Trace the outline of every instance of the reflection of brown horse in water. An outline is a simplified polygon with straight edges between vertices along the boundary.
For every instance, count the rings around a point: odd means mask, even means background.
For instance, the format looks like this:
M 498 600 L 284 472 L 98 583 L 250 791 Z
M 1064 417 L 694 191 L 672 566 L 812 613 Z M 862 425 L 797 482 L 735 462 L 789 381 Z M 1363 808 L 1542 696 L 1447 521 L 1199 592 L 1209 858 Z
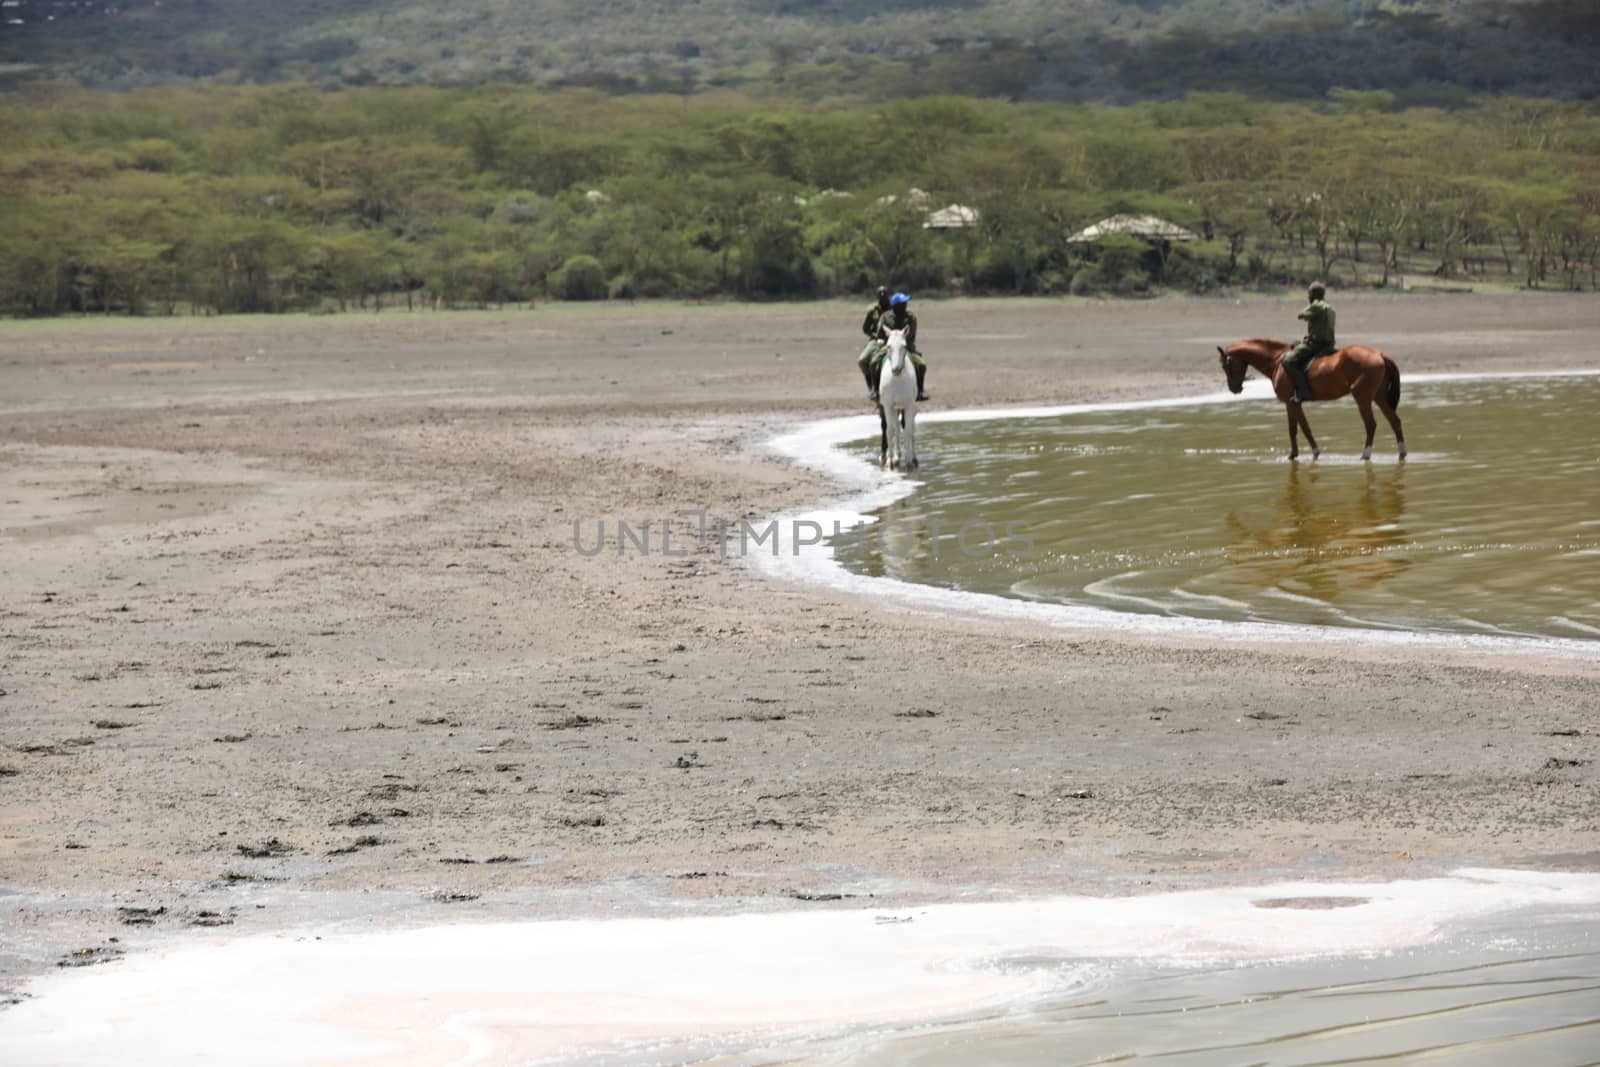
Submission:
M 1367 432 L 1362 460 L 1371 459 L 1376 422 L 1371 411 L 1375 401 L 1394 431 L 1400 459 L 1407 454 L 1401 423 L 1396 411 L 1401 392 L 1400 373 L 1394 361 L 1375 348 L 1355 344 L 1313 360 L 1307 371 L 1312 400 L 1331 400 L 1353 395 Z M 1280 363 L 1292 345 L 1271 339 L 1253 339 L 1238 342 L 1226 349 L 1218 348 L 1230 391 L 1239 393 L 1248 368 L 1253 368 L 1273 382 L 1276 395 L 1286 406 L 1291 447 L 1290 458 L 1295 459 L 1299 453 L 1297 429 L 1303 429 L 1315 459 L 1320 453 L 1301 404 L 1294 400 L 1294 384 Z
M 1263 519 L 1258 513 L 1229 512 L 1224 522 L 1230 538 L 1228 562 L 1246 573 L 1251 583 L 1300 593 L 1331 603 L 1348 590 L 1375 588 L 1407 571 L 1413 563 L 1407 554 L 1389 551 L 1407 546 L 1412 539 L 1401 524 L 1406 507 L 1403 465 L 1384 475 L 1367 466 L 1363 485 L 1359 489 L 1350 481 L 1350 472 L 1303 470 L 1296 463 L 1288 469 L 1288 480 L 1275 509 Z

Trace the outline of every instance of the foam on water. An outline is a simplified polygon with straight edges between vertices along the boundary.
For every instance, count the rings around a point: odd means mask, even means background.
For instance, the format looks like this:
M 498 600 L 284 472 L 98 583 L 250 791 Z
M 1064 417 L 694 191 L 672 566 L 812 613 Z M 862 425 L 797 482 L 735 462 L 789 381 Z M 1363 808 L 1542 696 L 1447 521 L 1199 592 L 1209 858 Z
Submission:
M 1591 924 L 1600 914 L 1600 875 L 1463 870 L 1443 878 L 1391 883 L 1292 883 L 1123 898 L 1064 897 L 1016 902 L 778 914 L 481 924 L 355 934 L 328 932 L 191 942 L 96 969 L 51 976 L 29 986 L 30 999 L 0 1015 L 0 1043 L 6 1063 L 37 1065 L 334 1064 L 485 1065 L 551 1062 L 672 1063 L 938 1020 L 992 1018 L 1085 992 L 1106 981 L 1109 961 L 1139 960 L 1197 966 L 1221 962 L 1394 951 L 1506 912 L 1553 911 Z

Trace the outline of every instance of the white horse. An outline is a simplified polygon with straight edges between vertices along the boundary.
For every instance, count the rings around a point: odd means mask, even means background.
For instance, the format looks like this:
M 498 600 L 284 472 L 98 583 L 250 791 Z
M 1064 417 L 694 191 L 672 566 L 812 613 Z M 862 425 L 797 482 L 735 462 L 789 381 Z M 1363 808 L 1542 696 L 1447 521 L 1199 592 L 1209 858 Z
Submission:
M 908 347 L 903 330 L 888 330 L 886 346 L 887 350 L 880 369 L 879 402 L 881 437 L 881 463 L 887 469 L 915 470 L 918 466 L 915 447 L 916 380 L 908 356 Z

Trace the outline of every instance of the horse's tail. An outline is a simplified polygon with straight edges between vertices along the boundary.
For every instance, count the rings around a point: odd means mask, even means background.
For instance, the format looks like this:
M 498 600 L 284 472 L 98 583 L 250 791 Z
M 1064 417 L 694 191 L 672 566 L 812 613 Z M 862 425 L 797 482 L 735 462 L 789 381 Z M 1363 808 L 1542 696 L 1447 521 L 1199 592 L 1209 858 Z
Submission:
M 1392 410 L 1397 408 L 1401 397 L 1401 376 L 1398 368 L 1392 359 L 1385 355 L 1383 359 L 1387 374 L 1386 397 L 1387 406 Z

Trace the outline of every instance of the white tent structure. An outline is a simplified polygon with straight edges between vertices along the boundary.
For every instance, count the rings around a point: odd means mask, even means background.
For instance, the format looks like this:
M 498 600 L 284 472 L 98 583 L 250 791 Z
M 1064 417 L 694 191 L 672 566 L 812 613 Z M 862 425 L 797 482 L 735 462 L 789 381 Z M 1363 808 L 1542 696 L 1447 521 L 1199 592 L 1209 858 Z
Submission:
M 979 224 L 979 212 L 974 208 L 952 203 L 946 207 L 929 213 L 923 225 L 924 229 L 958 229 L 974 227 Z
M 1067 239 L 1069 243 L 1092 243 L 1112 234 L 1121 234 L 1153 241 L 1174 242 L 1198 240 L 1198 235 L 1176 224 L 1152 215 L 1114 215 L 1077 232 Z

